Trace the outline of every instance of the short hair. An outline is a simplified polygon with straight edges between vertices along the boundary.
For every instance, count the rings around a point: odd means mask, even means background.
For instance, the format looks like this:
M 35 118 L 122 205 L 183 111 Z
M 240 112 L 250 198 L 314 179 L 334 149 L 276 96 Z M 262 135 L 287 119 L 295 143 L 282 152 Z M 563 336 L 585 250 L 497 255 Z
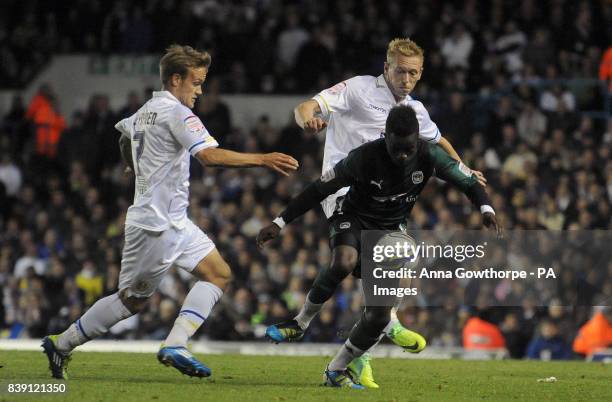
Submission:
M 385 130 L 386 134 L 388 135 L 392 133 L 402 137 L 411 135 L 415 133 L 418 134 L 419 130 L 419 125 L 416 113 L 413 108 L 407 105 L 398 105 L 393 107 L 390 111 L 386 121 Z
M 387 50 L 387 63 L 392 63 L 393 59 L 399 54 L 407 57 L 411 57 L 418 56 L 424 59 L 424 52 L 422 48 L 409 38 L 395 38 L 389 42 Z
M 166 52 L 161 59 L 159 64 L 161 81 L 165 85 L 174 74 L 178 74 L 185 79 L 190 68 L 198 68 L 202 67 L 209 68 L 211 61 L 211 57 L 209 53 L 205 51 L 198 51 L 190 46 L 184 45 L 173 44 L 166 49 Z

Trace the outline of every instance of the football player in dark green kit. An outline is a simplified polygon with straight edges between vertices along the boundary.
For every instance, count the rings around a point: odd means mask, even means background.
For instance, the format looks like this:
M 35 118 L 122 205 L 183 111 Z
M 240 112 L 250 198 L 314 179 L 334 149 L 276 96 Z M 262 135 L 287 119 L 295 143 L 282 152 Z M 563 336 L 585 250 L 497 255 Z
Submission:
M 344 187 L 351 186 L 345 198 L 338 200 L 334 214 L 330 220 L 330 245 L 332 249 L 332 262 L 328 269 L 320 271 L 309 294 L 310 302 L 318 304 L 328 300 L 345 277 L 359 268 L 361 230 L 398 230 L 408 217 L 413 206 L 428 180 L 433 174 L 461 190 L 482 213 L 484 226 L 495 229 L 499 236 L 502 230 L 498 224 L 488 196 L 483 187 L 469 169 L 439 148 L 418 139 L 419 126 L 414 110 L 408 106 L 400 105 L 392 109 L 387 118 L 384 138 L 367 143 L 353 150 L 332 169 L 326 172 L 291 201 L 285 210 L 272 223 L 261 230 L 257 238 L 258 247 L 263 247 L 264 243 L 277 237 L 284 226 L 314 207 L 329 195 Z M 389 321 L 390 307 L 366 307 L 359 321 L 352 330 L 348 339 L 326 369 L 325 376 L 327 385 L 359 389 L 363 388 L 346 368 L 349 363 L 375 345 Z M 278 332 L 277 337 L 301 339 L 304 333 L 295 320 L 274 325 Z M 273 339 L 276 334 L 267 334 Z

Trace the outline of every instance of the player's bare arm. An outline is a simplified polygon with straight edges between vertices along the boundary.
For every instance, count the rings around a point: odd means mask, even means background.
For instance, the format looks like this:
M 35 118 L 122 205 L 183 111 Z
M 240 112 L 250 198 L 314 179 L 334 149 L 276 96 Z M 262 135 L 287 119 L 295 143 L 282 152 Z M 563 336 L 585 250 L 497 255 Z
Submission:
M 131 146 L 131 141 L 126 134 L 122 134 L 119 140 L 119 144 L 121 156 L 124 161 L 128 166 L 131 171 L 134 171 L 134 166 L 132 157 Z M 126 170 L 127 173 L 127 167 Z
M 209 148 L 199 151 L 195 156 L 203 165 L 213 167 L 218 166 L 238 168 L 247 167 L 266 167 L 287 177 L 291 171 L 295 171 L 299 166 L 298 161 L 286 154 L 276 152 L 264 154 L 243 153 L 217 148 Z
M 445 137 L 441 137 L 437 145 L 439 146 L 454 159 L 460 162 L 462 162 L 460 157 L 452 145 Z M 486 186 L 487 181 L 482 172 L 475 170 L 471 169 L 479 183 L 483 186 Z
M 327 124 L 324 120 L 316 116 L 317 113 L 322 113 L 319 104 L 315 100 L 311 99 L 298 105 L 294 110 L 295 122 L 309 134 L 314 134 L 325 128 Z

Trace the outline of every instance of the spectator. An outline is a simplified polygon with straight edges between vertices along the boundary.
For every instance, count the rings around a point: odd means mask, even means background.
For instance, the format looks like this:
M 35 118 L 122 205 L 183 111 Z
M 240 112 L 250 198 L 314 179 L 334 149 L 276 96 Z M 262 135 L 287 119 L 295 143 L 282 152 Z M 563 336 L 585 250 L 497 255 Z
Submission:
M 446 66 L 450 69 L 457 68 L 467 70 L 470 68 L 469 59 L 473 48 L 474 42 L 469 31 L 468 32 L 462 22 L 455 23 L 449 36 L 444 39 L 440 50 L 443 57 L 444 57 Z
M 603 55 L 601 61 L 599 68 L 599 79 L 607 83 L 609 92 L 612 92 L 612 46 L 609 46 Z
M 64 120 L 57 110 L 56 98 L 49 85 L 45 84 L 40 87 L 37 94 L 33 99 L 28 108 L 26 116 L 33 124 L 35 129 L 36 147 L 36 155 L 55 160 L 57 153 L 57 146 L 62 133 L 65 129 L 66 125 Z
M 579 354 L 588 356 L 598 349 L 609 347 L 612 343 L 612 326 L 608 317 L 612 316 L 610 308 L 604 308 L 606 311 L 606 315 L 601 309 L 596 310 L 592 318 L 581 327 L 573 343 L 573 351 Z
M 504 63 L 503 65 L 506 71 L 512 74 L 517 73 L 523 68 L 523 61 L 521 56 L 523 48 L 527 45 L 527 38 L 524 32 L 522 32 L 514 21 L 507 21 L 504 26 L 504 33 L 495 41 L 495 46 L 497 53 L 501 55 Z
M 527 351 L 527 358 L 549 361 L 547 360 L 564 360 L 571 359 L 572 355 L 572 352 L 570 347 L 559 334 L 559 329 L 557 323 L 554 321 L 549 319 L 541 322 L 539 332 L 541 333 L 529 343 Z
M 15 197 L 19 191 L 21 187 L 22 181 L 22 175 L 20 169 L 13 162 L 8 154 L 2 154 L 0 157 L 0 184 L 4 185 L 5 190 L 7 196 L 11 197 Z
M 476 316 L 474 316 L 467 321 L 463 329 L 463 348 L 470 350 L 485 350 L 505 348 L 506 344 L 503 336 L 499 328 L 495 325 Z

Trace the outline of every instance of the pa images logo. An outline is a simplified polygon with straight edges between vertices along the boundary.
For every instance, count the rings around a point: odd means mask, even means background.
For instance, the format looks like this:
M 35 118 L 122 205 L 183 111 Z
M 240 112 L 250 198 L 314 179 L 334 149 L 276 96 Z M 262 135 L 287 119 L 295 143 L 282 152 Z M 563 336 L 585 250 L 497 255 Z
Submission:
M 424 176 L 422 171 L 416 171 L 412 173 L 412 180 L 413 184 L 418 184 L 423 182 Z

